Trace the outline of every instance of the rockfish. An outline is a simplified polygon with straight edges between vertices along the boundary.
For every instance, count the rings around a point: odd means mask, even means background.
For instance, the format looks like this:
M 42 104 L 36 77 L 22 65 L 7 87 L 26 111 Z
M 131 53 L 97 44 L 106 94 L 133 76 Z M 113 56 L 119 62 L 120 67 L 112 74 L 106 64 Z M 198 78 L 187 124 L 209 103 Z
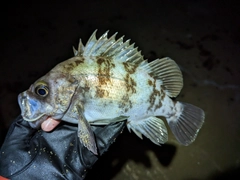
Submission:
M 171 99 L 179 94 L 183 86 L 183 81 L 182 74 L 177 64 L 172 59 L 168 58 L 157 59 L 149 63 L 143 57 L 137 47 L 128 40 L 124 41 L 122 37 L 117 39 L 115 34 L 108 38 L 108 31 L 97 39 L 95 30 L 84 47 L 80 38 L 78 49 L 73 48 L 74 52 L 74 57 L 60 63 L 29 87 L 31 88 L 18 95 L 18 100 L 21 110 L 21 114 L 25 121 L 29 121 L 32 127 L 36 128 L 45 120 L 49 117 L 56 119 L 60 119 L 67 122 L 78 124 L 78 135 L 81 143 L 96 155 L 97 150 L 93 132 L 90 125 L 106 125 L 110 123 L 127 120 L 127 128 L 135 133 L 140 139 L 143 135 L 158 145 L 165 143 L 168 139 L 168 133 L 164 121 L 159 117 L 165 117 L 168 124 L 172 132 L 180 144 L 188 145 L 194 141 L 204 121 L 205 114 L 203 110 L 193 105 L 177 101 Z

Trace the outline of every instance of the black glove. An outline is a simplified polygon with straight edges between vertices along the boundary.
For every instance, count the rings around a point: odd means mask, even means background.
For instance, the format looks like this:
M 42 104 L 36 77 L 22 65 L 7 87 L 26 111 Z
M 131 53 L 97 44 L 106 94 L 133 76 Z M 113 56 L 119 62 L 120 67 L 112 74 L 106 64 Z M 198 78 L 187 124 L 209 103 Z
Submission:
M 72 180 L 79 179 L 84 179 L 88 170 L 92 167 L 99 157 L 86 149 L 80 142 L 77 135 L 77 126 L 66 122 L 61 122 L 51 133 L 40 130 L 32 129 L 29 125 L 29 123 L 23 120 L 21 116 L 19 116 L 10 127 L 9 131 L 1 148 L 0 155 L 0 175 L 13 180 L 17 179 L 21 180 L 30 179 L 48 179 L 52 180 L 57 179 L 68 179 Z M 96 139 L 97 147 L 101 156 L 115 140 L 116 138 L 122 131 L 125 126 L 125 121 L 104 126 L 92 126 Z

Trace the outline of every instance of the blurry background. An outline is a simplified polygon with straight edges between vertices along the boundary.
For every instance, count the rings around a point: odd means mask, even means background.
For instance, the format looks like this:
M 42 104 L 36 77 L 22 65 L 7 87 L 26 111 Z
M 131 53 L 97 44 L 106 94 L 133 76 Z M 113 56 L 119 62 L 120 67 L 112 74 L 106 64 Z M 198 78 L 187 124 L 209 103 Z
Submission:
M 54 4 L 40 4 L 23 1 L 15 2 L 9 1 L 1 5 L 1 36 L 0 67 L 0 121 L 1 145 L 7 129 L 15 117 L 21 113 L 17 103 L 17 95 L 28 88 L 34 81 L 46 73 L 58 63 L 73 56 L 72 46 L 77 46 L 79 38 L 82 38 L 84 45 L 94 30 L 98 29 L 98 38 L 105 30 L 110 30 L 110 35 L 118 31 L 120 36 L 125 35 L 126 39 L 130 39 L 139 47 L 146 58 L 151 60 L 167 56 L 175 60 L 183 72 L 184 80 L 184 87 L 177 100 L 191 103 L 202 108 L 206 114 L 205 122 L 195 142 L 188 147 L 179 146 L 169 130 L 169 142 L 161 147 L 154 145 L 147 139 L 142 140 L 126 129 L 109 150 L 93 168 L 88 175 L 88 179 L 138 180 L 147 179 L 153 180 L 158 179 L 221 179 L 230 178 L 234 175 L 239 175 L 240 167 L 240 78 L 240 13 L 238 12 L 240 5 L 237 1 L 198 0 L 194 1 L 187 0 L 153 1 L 96 0 L 82 1 L 70 1 Z

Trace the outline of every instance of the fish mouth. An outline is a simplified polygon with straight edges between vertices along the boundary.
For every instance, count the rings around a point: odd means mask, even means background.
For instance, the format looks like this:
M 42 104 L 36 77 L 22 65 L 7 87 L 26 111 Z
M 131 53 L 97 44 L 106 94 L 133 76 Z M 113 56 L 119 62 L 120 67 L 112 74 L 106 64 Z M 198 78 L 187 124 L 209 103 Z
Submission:
M 42 106 L 40 102 L 33 97 L 28 93 L 26 91 L 18 95 L 18 103 L 20 107 L 21 111 L 21 114 L 24 120 L 31 122 L 36 121 L 43 117 L 45 114 L 41 112 L 40 111 Z

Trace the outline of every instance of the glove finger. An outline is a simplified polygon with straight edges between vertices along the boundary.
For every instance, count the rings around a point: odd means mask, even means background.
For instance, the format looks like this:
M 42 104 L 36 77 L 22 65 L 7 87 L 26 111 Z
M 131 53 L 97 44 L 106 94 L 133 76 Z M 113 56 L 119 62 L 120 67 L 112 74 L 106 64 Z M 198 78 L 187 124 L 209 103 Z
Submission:
M 6 136 L 4 144 L 5 143 L 10 143 L 10 144 L 14 142 L 14 141 L 18 141 L 22 139 L 22 140 L 26 140 L 27 137 L 31 137 L 37 130 L 32 128 L 31 127 L 27 121 L 23 120 L 22 116 L 18 116 L 13 122 L 10 126 L 8 132 Z
M 113 123 L 108 125 L 101 128 L 98 128 L 95 130 L 94 131 L 96 137 L 98 149 L 99 150 L 99 154 L 102 155 L 116 139 L 122 132 L 126 124 L 126 121 L 121 121 L 123 122 Z
M 27 164 L 33 160 L 34 156 L 30 156 L 35 150 L 30 142 L 34 135 L 36 134 L 37 130 L 30 127 L 29 123 L 24 120 L 23 120 L 21 116 L 19 116 L 11 125 L 8 132 L 4 142 L 1 148 L 0 160 L 0 174 L 6 176 L 4 177 L 8 177 L 12 174 L 14 174 L 22 170 L 25 166 Z

